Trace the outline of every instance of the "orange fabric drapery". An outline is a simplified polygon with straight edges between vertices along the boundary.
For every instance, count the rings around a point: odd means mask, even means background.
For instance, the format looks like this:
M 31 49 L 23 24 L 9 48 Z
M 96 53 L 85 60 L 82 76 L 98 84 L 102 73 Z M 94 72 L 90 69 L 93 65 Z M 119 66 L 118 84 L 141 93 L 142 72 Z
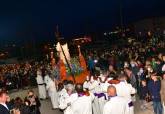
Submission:
M 89 71 L 85 71 L 80 74 L 81 75 L 75 76 L 75 78 L 76 82 L 74 83 L 82 83 L 87 79 L 85 78 L 89 75 Z M 64 79 L 71 80 L 73 81 L 73 77 L 71 76 L 69 76 Z
M 67 76 L 66 69 L 64 62 L 61 60 L 60 61 L 60 69 L 59 67 L 60 71 L 60 79 L 62 80 L 66 79 L 66 74 Z

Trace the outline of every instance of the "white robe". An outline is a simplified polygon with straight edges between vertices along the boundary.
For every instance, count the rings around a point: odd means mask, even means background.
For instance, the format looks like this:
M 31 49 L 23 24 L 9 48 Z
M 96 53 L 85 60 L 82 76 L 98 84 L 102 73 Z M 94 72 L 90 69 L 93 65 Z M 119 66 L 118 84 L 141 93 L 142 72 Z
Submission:
M 99 82 L 95 80 L 89 83 L 89 88 L 88 88 L 91 93 L 98 93 L 100 88 L 98 87 L 99 83 Z M 96 96 L 92 104 L 93 114 L 100 114 L 99 105 L 98 99 Z
M 52 103 L 52 107 L 54 108 L 58 108 L 58 94 L 56 89 L 55 82 L 52 80 L 51 80 L 47 83 L 49 84 L 45 87 L 48 89 L 48 93 L 50 94 L 50 98 Z
M 45 86 L 44 81 L 41 75 L 37 75 L 36 80 L 38 85 L 39 97 L 39 98 L 44 99 L 46 99 L 46 90 Z
M 99 110 L 100 114 L 103 114 L 103 108 L 106 102 L 107 102 L 108 96 L 107 98 L 107 93 L 103 93 L 105 94 L 105 98 L 104 96 L 100 98 L 98 98 L 99 108 Z
M 77 93 L 74 93 L 72 94 L 69 96 L 68 93 L 66 97 L 65 95 L 65 99 L 63 99 L 62 103 L 61 101 L 59 107 L 60 109 L 64 109 L 64 114 L 73 114 L 72 108 L 71 107 L 72 103 L 73 103 L 77 100 L 78 96 Z
M 92 82 L 88 81 L 89 82 L 85 81 L 83 85 L 84 90 L 85 89 L 87 89 L 92 93 L 96 93 L 97 92 L 96 88 L 98 85 L 97 81 Z M 98 99 L 96 96 L 92 104 L 93 113 L 96 114 L 100 112 L 99 110 L 99 106 Z
M 68 95 L 67 92 L 65 88 L 62 89 L 62 90 L 58 92 L 58 100 L 59 108 L 63 110 L 67 107 L 66 104 L 65 102 L 64 104 L 66 97 L 67 99 Z
M 49 75 L 45 75 L 44 80 L 44 82 L 47 86 L 48 84 L 50 79 Z
M 91 92 L 90 96 L 85 96 L 85 95 L 81 97 L 78 97 L 71 105 L 71 109 L 73 113 L 74 114 L 92 114 L 92 101 L 94 100 L 94 96 Z
M 107 92 L 108 86 L 110 86 L 110 84 L 106 82 L 105 83 L 101 83 L 101 87 L 103 92 Z
M 134 89 L 130 83 L 129 85 L 126 81 L 124 82 L 120 82 L 119 84 L 113 85 L 115 86 L 117 91 L 117 95 L 125 98 L 128 102 L 128 103 L 132 102 L 132 99 L 131 94 L 135 94 L 136 92 L 135 87 Z M 130 109 L 130 113 L 128 114 L 134 114 L 134 106 L 130 106 L 129 109 Z
M 101 88 L 102 92 L 106 93 L 109 85 L 111 85 L 107 82 L 113 79 L 111 78 L 107 78 L 105 82 L 106 83 L 100 83 Z M 101 78 L 102 81 L 106 79 L 105 78 L 107 77 L 103 76 Z
M 108 97 L 107 93 L 107 89 L 110 84 L 107 82 L 104 83 L 100 83 L 99 86 L 100 90 L 99 88 L 99 95 L 100 93 L 106 95 L 104 96 L 103 96 L 99 98 L 98 97 L 99 110 L 99 114 L 103 114 L 103 108 L 105 104 L 107 101 Z
M 44 83 L 46 84 L 46 87 L 51 79 L 49 76 L 50 75 L 45 75 L 44 79 Z M 50 98 L 50 93 L 48 91 L 48 95 Z
M 127 100 L 122 97 L 114 96 L 116 97 L 112 97 L 105 105 L 103 109 L 103 114 L 129 114 L 128 107 L 127 103 L 128 104 Z
M 85 89 L 89 89 L 90 83 L 90 81 L 85 81 L 83 84 L 83 88 Z

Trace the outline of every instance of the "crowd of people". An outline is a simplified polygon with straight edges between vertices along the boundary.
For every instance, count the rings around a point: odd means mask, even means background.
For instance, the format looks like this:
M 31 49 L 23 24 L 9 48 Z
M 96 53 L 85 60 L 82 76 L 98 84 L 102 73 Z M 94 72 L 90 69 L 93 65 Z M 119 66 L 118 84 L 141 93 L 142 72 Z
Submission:
M 17 89 L 21 89 L 25 88 L 30 85 L 31 86 L 35 86 L 36 84 L 36 79 L 35 81 L 36 74 L 36 70 L 35 72 L 36 67 L 35 65 L 27 63 L 20 63 L 22 64 L 17 63 L 16 64 L 12 64 L 2 65 L 0 67 L 0 87 L 3 88 L 7 89 L 8 90 Z
M 153 110 L 155 114 L 164 114 L 165 100 L 165 55 L 163 52 L 165 45 L 161 41 L 154 45 L 139 43 L 132 42 L 127 45 L 121 46 L 116 46 L 112 49 L 103 51 L 98 50 L 91 52 L 87 54 L 86 61 L 90 75 L 86 77 L 85 83 L 77 84 L 70 80 L 61 80 L 57 74 L 54 70 L 58 65 L 54 67 L 49 63 L 45 62 L 29 64 L 31 63 L 12 65 L 4 65 L 0 67 L 0 78 L 1 76 L 0 82 L 1 88 L 4 87 L 8 90 L 12 87 L 19 89 L 19 87 L 25 87 L 30 84 L 31 85 L 38 85 L 38 90 L 39 96 L 34 95 L 34 91 L 29 91 L 27 97 L 23 100 L 18 97 L 14 100 L 9 100 L 8 102 L 8 97 L 5 91 L 0 91 L 0 113 L 9 114 L 3 112 L 4 106 L 8 111 L 11 110 L 15 114 L 40 114 L 39 108 L 41 104 L 39 100 L 44 100 L 50 98 L 52 105 L 52 109 L 55 110 L 59 109 L 65 113 L 63 114 L 134 114 L 134 102 L 139 98 L 141 102 L 139 106 L 141 110 L 147 110 L 147 103 L 152 101 L 153 105 Z M 13 86 L 8 86 L 12 84 L 14 82 Z
M 39 61 L 41 62 L 32 61 L 28 62 L 26 61 L 24 62 L 16 63 L 12 64 L 8 64 L 0 65 L 0 88 L 4 88 L 8 91 L 15 89 L 17 90 L 21 89 L 32 88 L 30 87 L 35 87 L 37 86 L 37 82 L 36 78 L 37 74 L 37 70 L 40 69 L 42 73 L 43 77 L 45 75 L 46 71 L 47 68 L 49 72 L 49 74 L 56 76 L 54 69 L 56 68 L 51 68 L 51 64 L 46 61 Z
M 23 101 L 20 97 L 16 97 L 15 99 L 10 99 L 9 95 L 8 95 L 7 91 L 3 90 L 1 90 L 0 95 L 0 113 L 5 114 L 41 114 L 40 109 L 39 109 L 41 105 L 39 98 L 34 94 L 33 90 L 29 90 L 26 97 L 25 97 Z
M 62 83 L 52 76 L 54 74 L 46 74 L 43 78 L 42 75 L 41 70 L 38 71 L 37 76 L 39 81 L 37 81 L 40 95 L 44 100 L 46 97 L 46 92 L 47 90 L 52 103 L 52 109 L 60 109 L 64 111 L 64 114 L 110 114 L 108 113 L 117 114 L 134 114 L 134 102 L 139 98 L 141 102 L 140 106 L 141 110 L 147 110 L 147 103 L 152 101 L 155 114 L 163 114 L 164 106 L 164 88 L 163 90 L 165 67 L 165 55 L 158 50 L 161 48 L 163 49 L 163 46 L 159 45 L 155 46 L 151 46 L 140 44 L 135 44 L 137 45 L 132 45 L 121 48 L 116 48 L 108 52 L 108 51 L 102 55 L 97 56 L 97 54 L 90 53 L 87 60 L 88 68 L 90 72 L 90 76 L 87 76 L 86 81 L 82 84 L 77 84 L 70 81 L 64 80 Z M 43 84 L 46 83 L 46 86 Z

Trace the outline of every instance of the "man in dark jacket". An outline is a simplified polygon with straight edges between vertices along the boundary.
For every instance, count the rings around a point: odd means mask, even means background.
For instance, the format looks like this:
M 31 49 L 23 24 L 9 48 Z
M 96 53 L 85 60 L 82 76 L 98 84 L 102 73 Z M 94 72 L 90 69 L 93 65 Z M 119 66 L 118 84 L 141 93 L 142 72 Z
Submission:
M 6 92 L 6 91 L 1 90 L 0 93 L 0 114 L 10 114 L 10 112 L 8 106 L 6 105 L 7 97 L 8 96 Z
M 159 79 L 158 80 L 157 72 L 156 74 L 155 72 L 151 74 L 151 79 L 148 84 L 148 88 L 150 93 L 152 97 L 153 103 L 154 113 L 157 114 L 162 114 L 163 110 L 161 102 L 160 91 L 161 87 L 161 83 Z

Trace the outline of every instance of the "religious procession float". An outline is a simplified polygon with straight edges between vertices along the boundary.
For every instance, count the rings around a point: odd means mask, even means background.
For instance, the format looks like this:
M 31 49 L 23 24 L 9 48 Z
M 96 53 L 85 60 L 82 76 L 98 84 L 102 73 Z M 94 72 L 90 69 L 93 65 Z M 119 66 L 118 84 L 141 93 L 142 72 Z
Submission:
M 71 80 L 75 83 L 83 83 L 86 78 L 89 74 L 84 56 L 83 55 L 81 52 L 80 45 L 77 45 L 77 50 L 78 48 L 79 55 L 75 56 L 76 57 L 71 58 L 68 47 L 67 43 L 66 43 L 63 45 L 59 44 L 61 43 L 59 41 L 56 46 L 56 48 L 58 55 L 60 59 L 57 66 L 55 63 L 55 60 L 52 54 L 51 57 L 52 55 L 51 60 L 52 60 L 51 62 L 52 66 L 56 67 L 54 69 L 54 73 L 55 71 L 56 76 L 60 76 L 57 78 L 61 81 L 66 80 Z

